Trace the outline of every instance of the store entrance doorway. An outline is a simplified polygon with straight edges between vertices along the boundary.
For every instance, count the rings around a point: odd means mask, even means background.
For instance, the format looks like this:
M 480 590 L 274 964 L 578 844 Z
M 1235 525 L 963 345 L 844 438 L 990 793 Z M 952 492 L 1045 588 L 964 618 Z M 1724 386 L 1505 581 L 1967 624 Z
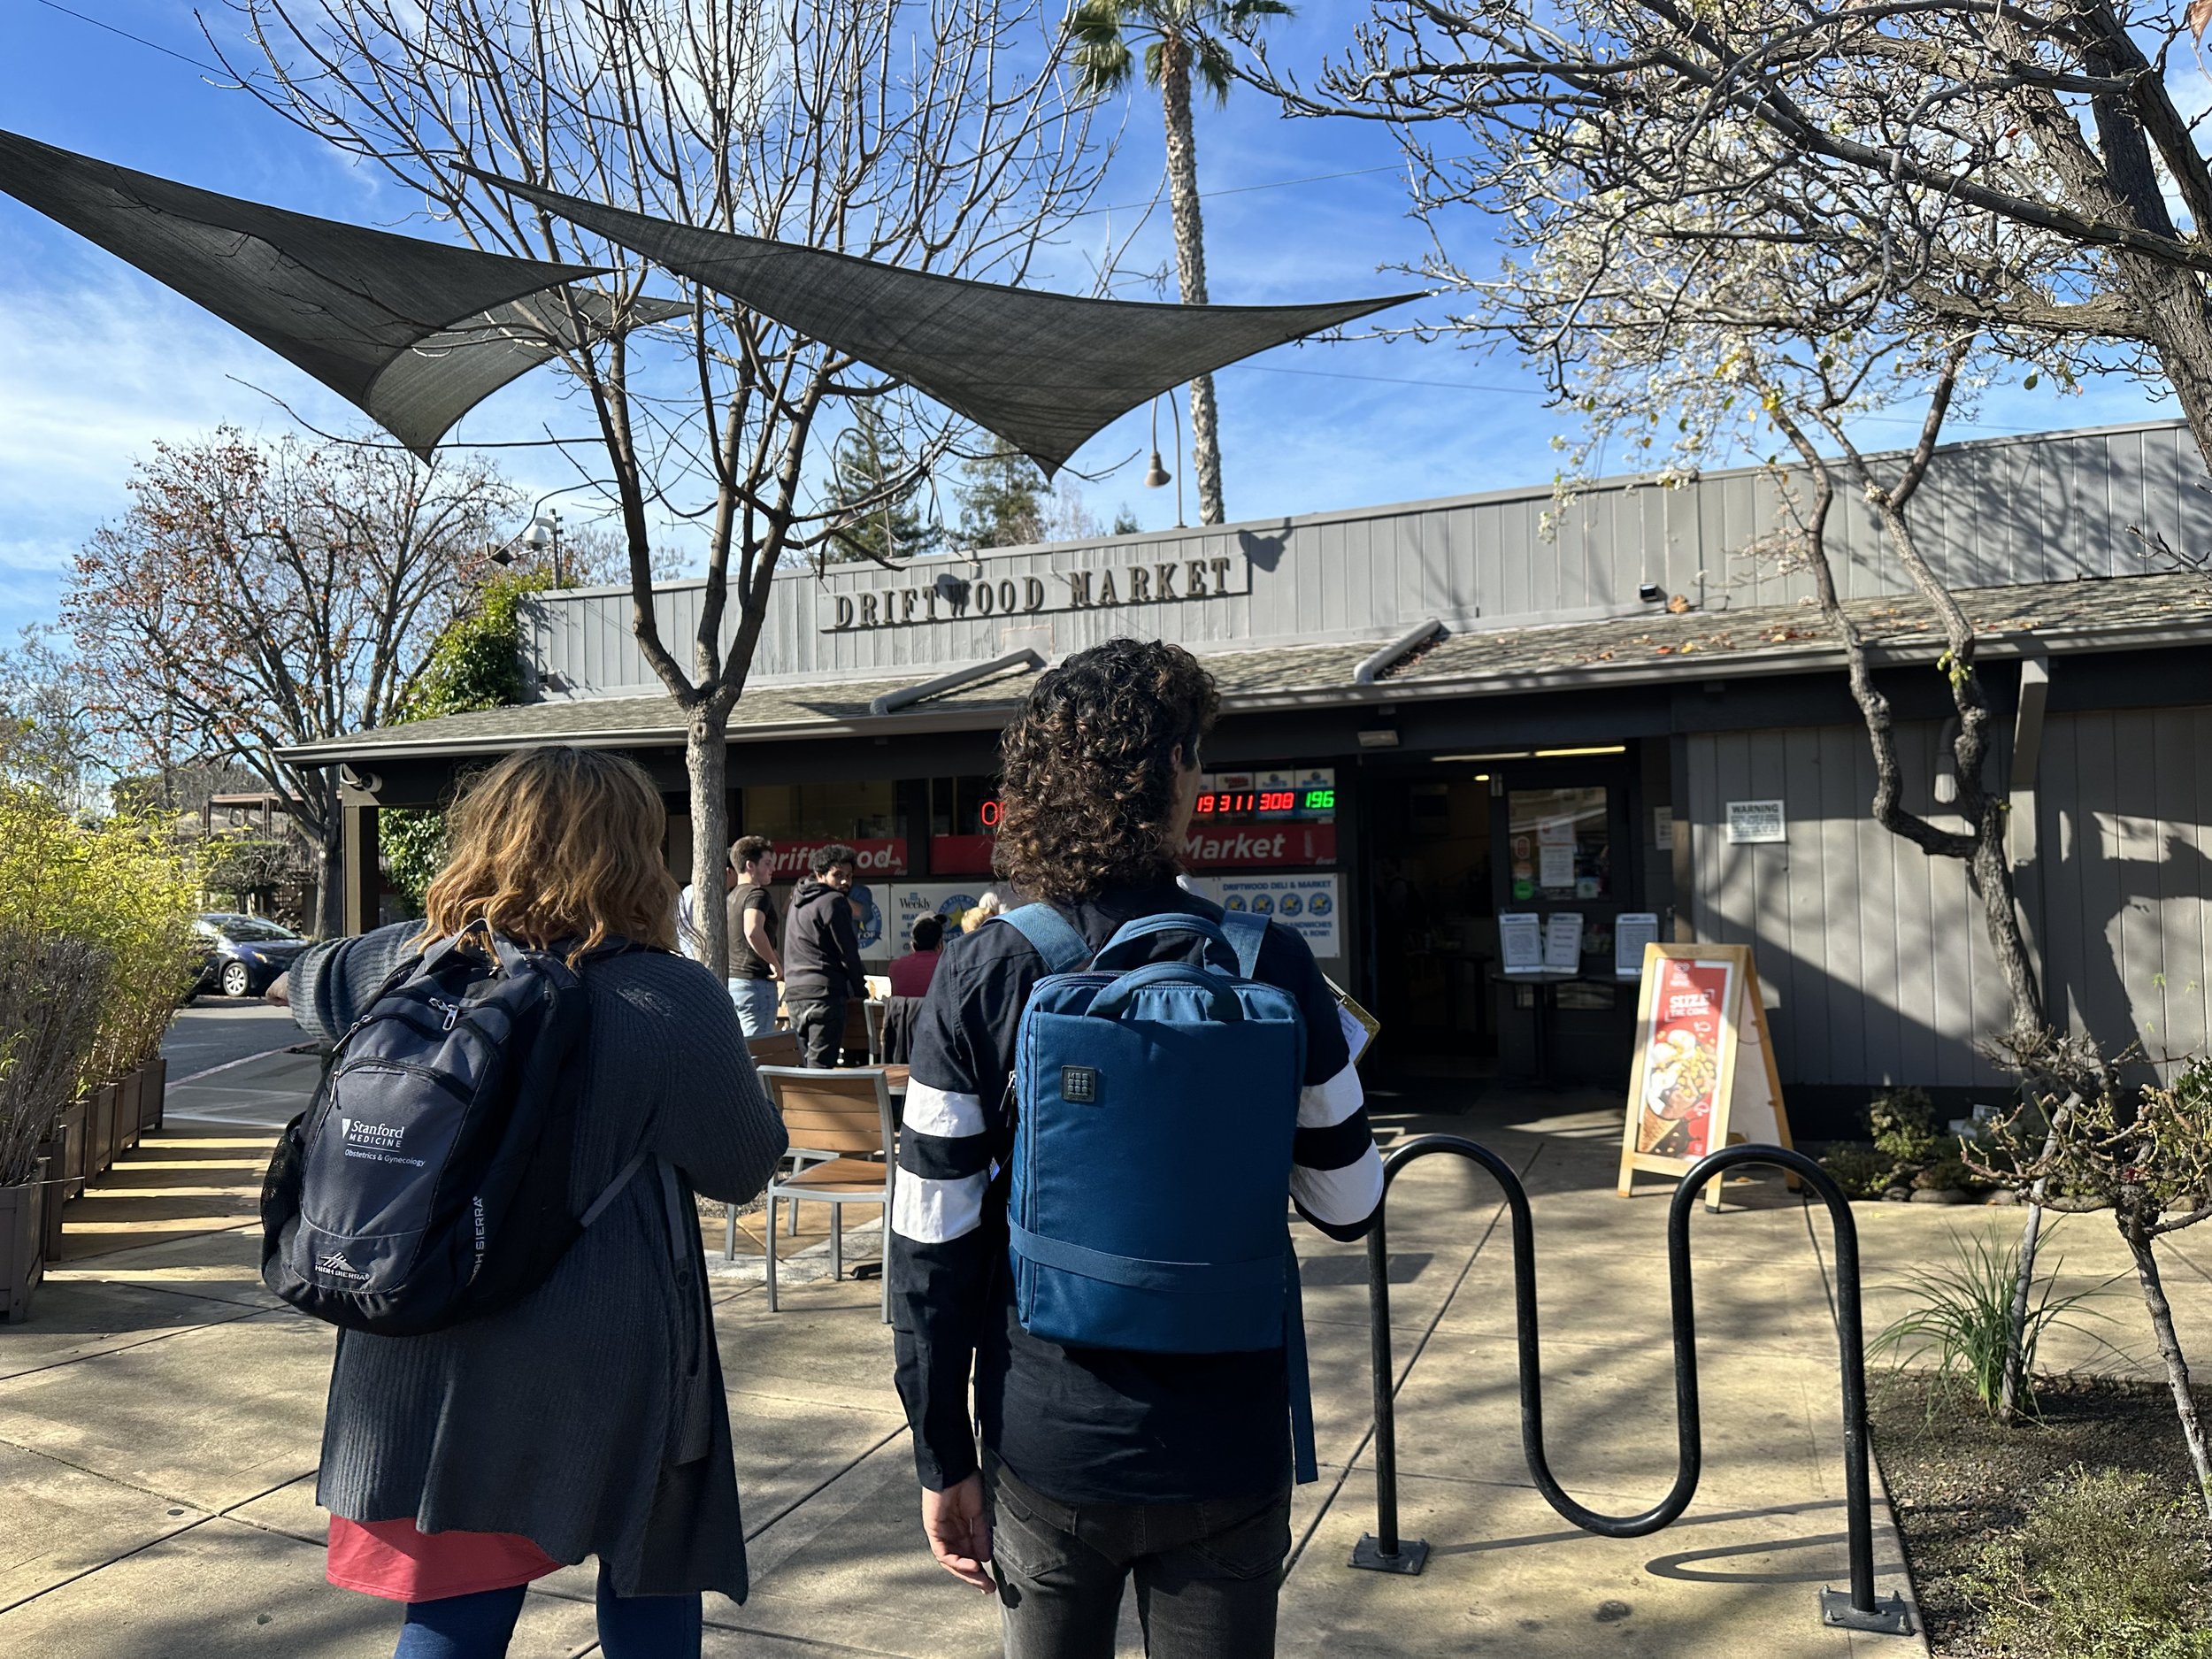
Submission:
M 1497 1050 L 1489 981 L 1498 954 L 1494 872 L 1493 800 L 1488 779 L 1463 772 L 1448 780 L 1425 776 L 1371 776 L 1363 791 L 1368 805 L 1365 868 L 1369 912 L 1373 918 L 1370 979 L 1381 1030 L 1372 1065 L 1409 1076 L 1483 1077 L 1495 1070 Z

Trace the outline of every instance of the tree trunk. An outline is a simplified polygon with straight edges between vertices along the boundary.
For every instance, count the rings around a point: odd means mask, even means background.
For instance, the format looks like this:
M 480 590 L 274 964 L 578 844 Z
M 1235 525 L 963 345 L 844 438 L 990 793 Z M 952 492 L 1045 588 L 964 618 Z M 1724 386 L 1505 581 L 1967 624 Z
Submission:
M 2212 314 L 2208 314 L 2202 278 L 2195 273 L 2141 256 L 2115 255 L 2140 310 L 2154 354 L 2167 376 L 2201 453 L 2212 457 Z
M 2024 1343 L 2039 1237 L 2044 1185 L 2037 1181 L 2027 1210 L 2008 1327 L 2007 1346 L 1997 1417 L 2000 1425 L 2009 1428 L 2016 1425 L 2026 1380 Z
M 1208 304 L 1201 209 L 1195 167 L 1188 43 L 1171 29 L 1163 32 L 1162 81 L 1168 178 L 1180 299 L 1186 304 Z M 1225 517 L 1217 431 L 1217 412 L 1211 373 L 1196 376 L 1188 388 L 1193 457 L 1202 524 L 1221 524 Z
M 316 832 L 317 871 L 314 933 L 317 939 L 331 941 L 345 934 L 345 849 L 342 810 L 334 811 Z
M 705 963 L 718 979 L 727 979 L 729 955 L 724 872 L 730 839 L 727 796 L 727 711 L 717 699 L 710 699 L 692 709 L 685 748 L 690 804 L 691 875 L 695 921 L 703 945 Z
M 2130 1248 L 2203 1502 L 2212 1514 L 2212 1464 L 2191 1386 L 2189 1372 L 2154 1257 L 2153 1240 L 2124 1202 L 2117 1217 L 2124 1239 Z
M 2039 128 L 2053 165 L 2076 196 L 2095 214 L 2170 238 L 2180 238 L 2138 105 L 2129 99 L 2108 92 L 2089 99 L 2097 146 L 2092 150 L 2074 109 L 2046 88 L 2016 94 L 2032 125 Z M 2109 257 L 2137 311 L 2140 333 L 2166 373 L 2201 452 L 2212 458 L 2212 318 L 2201 274 L 2149 256 L 2116 249 Z M 2116 66 L 2106 49 L 2093 48 L 2084 52 L 2084 66 L 2093 74 L 2110 74 Z M 2121 27 L 2114 20 L 2107 26 L 2116 36 Z M 2134 56 L 2123 39 L 2118 46 Z

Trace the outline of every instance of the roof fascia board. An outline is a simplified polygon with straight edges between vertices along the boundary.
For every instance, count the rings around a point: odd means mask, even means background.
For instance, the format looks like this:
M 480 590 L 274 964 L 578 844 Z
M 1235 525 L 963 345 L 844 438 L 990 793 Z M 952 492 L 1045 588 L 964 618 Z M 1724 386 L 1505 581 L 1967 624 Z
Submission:
M 1340 683 L 1294 691 L 1223 694 L 1224 714 L 1291 710 L 1647 684 L 1698 674 L 1711 680 L 1832 672 L 1846 665 L 1841 647 L 1821 646 L 1782 650 L 1717 652 L 1688 666 L 1679 655 L 1649 664 L 1594 665 L 1348 685 Z M 2109 630 L 2075 628 L 1980 636 L 1976 651 L 1984 662 L 2009 662 L 2033 656 L 2175 649 L 2212 644 L 2212 622 L 2147 630 L 2117 637 Z M 987 729 L 1002 724 L 1010 703 L 883 717 L 741 726 L 729 733 L 734 743 L 855 736 L 881 737 Z M 297 764 L 373 764 L 374 757 L 430 758 L 503 752 L 518 746 L 517 733 L 360 746 L 325 743 L 278 750 L 278 757 Z M 587 748 L 681 747 L 687 734 L 681 723 L 661 726 L 541 734 L 541 741 Z M 1924 665 L 1939 658 L 1943 643 L 1932 638 L 1900 646 L 1869 648 L 1869 661 L 1877 667 Z

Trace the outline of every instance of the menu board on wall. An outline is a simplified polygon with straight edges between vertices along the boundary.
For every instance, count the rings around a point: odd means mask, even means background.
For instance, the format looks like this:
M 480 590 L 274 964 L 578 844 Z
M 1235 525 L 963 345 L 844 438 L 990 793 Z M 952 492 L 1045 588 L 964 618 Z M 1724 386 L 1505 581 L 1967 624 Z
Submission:
M 1333 872 L 1302 872 L 1256 876 L 1196 876 L 1188 878 L 1188 888 L 1222 905 L 1225 910 L 1265 915 L 1300 933 L 1317 958 L 1340 957 L 1344 953 L 1340 921 L 1340 877 Z
M 1644 951 L 1636 1030 L 1636 1045 L 1617 1185 L 1619 1195 L 1629 1196 L 1637 1171 L 1682 1174 L 1712 1151 L 1745 1140 L 1792 1145 L 1752 952 L 1748 947 L 1712 944 L 1666 945 L 1653 942 Z M 1709 1208 L 1720 1207 L 1719 1180 L 1706 1190 Z
M 909 951 L 913 921 L 926 914 L 944 917 L 949 931 L 957 931 L 961 918 L 976 904 L 990 884 L 983 879 L 949 882 L 856 884 L 854 895 L 860 910 L 863 958 L 866 961 L 888 960 Z M 866 919 L 872 909 L 878 914 L 872 933 Z

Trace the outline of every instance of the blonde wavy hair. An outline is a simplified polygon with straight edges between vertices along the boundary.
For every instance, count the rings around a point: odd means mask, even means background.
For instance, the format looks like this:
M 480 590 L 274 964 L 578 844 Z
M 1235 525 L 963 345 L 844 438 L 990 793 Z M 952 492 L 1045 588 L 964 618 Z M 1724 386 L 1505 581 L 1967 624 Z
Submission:
M 679 889 L 663 858 L 667 818 L 658 791 L 641 767 L 621 756 L 554 745 L 508 755 L 468 782 L 448 816 L 448 862 L 426 891 L 426 926 L 419 943 L 451 936 L 480 919 L 510 938 L 540 949 L 568 941 L 571 964 L 613 936 L 671 951 L 675 948 L 674 907 Z

